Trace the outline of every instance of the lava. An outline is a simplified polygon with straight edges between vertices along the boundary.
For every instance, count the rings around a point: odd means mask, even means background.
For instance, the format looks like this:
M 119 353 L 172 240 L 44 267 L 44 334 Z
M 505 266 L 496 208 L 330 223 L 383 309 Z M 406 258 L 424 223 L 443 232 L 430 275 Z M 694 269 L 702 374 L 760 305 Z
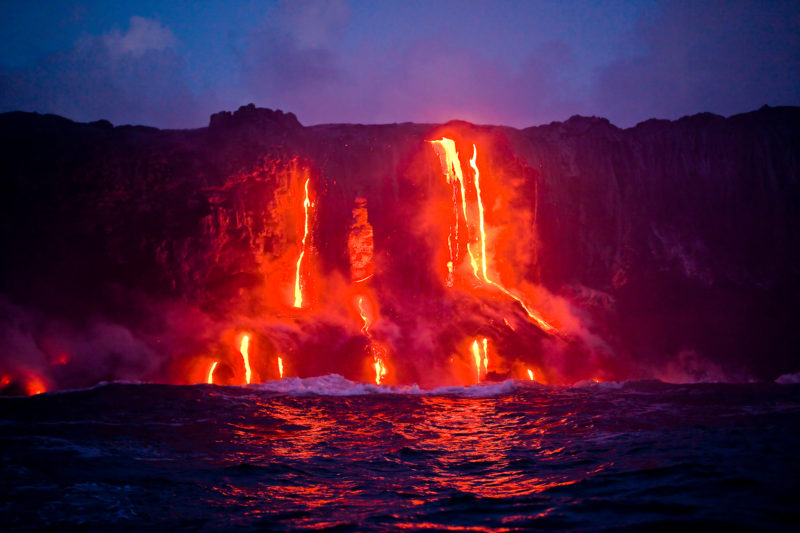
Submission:
M 380 385 L 384 379 L 387 373 L 385 365 L 383 361 L 379 356 L 375 355 L 374 358 L 375 380 L 376 385 Z
M 249 336 L 246 334 L 242 336 L 240 347 L 240 352 L 242 356 L 244 362 L 245 370 L 245 378 L 246 384 L 250 384 L 252 375 L 249 357 Z
M 304 232 L 301 243 L 301 250 L 296 265 L 295 284 L 294 293 L 295 297 L 293 306 L 296 308 L 301 308 L 303 304 L 303 297 L 301 287 L 301 268 L 303 259 L 306 252 L 306 245 L 309 232 L 309 208 L 312 207 L 309 196 L 309 184 L 310 178 L 307 178 L 304 185 L 305 197 L 303 202 L 304 212 Z
M 44 383 L 39 377 L 35 376 L 31 376 L 27 382 L 26 387 L 28 395 L 36 395 L 41 394 L 47 391 L 47 388 Z
M 527 373 L 530 380 L 533 381 L 534 381 L 534 375 L 531 369 L 527 369 Z
M 488 340 L 485 338 L 482 339 L 483 355 L 483 366 L 484 374 L 488 374 Z
M 385 361 L 384 349 L 381 344 L 374 340 L 369 330 L 372 321 L 369 316 L 367 309 L 365 305 L 363 296 L 358 296 L 356 301 L 357 303 L 357 308 L 363 323 L 360 331 L 369 339 L 369 350 L 373 359 L 373 367 L 375 371 L 375 376 L 374 380 L 377 385 L 381 385 L 386 376 L 387 372 Z
M 217 361 L 214 361 L 211 366 L 208 373 L 207 382 L 209 384 L 213 384 L 213 375 L 218 363 Z
M 359 313 L 363 322 L 363 325 L 361 329 L 361 332 L 369 337 L 369 331 L 370 321 L 368 316 L 364 307 L 363 298 L 362 296 L 359 296 L 357 300 L 357 305 Z
M 448 276 L 454 273 L 454 269 L 458 258 L 458 248 L 452 245 L 454 237 L 456 244 L 459 240 L 458 225 L 458 209 L 456 183 L 460 192 L 460 202 L 467 231 L 467 250 L 475 277 L 479 279 L 477 261 L 470 245 L 469 224 L 464 178 L 457 150 L 453 140 L 444 137 L 440 140 L 430 141 L 439 156 L 443 171 L 449 184 L 453 184 L 453 197 L 455 220 L 455 236 L 451 233 L 448 239 L 450 250 L 450 261 L 448 265 Z M 452 286 L 451 280 L 448 280 L 448 286 Z
M 485 228 L 485 219 L 484 206 L 480 184 L 480 173 L 477 163 L 477 147 L 473 143 L 473 155 L 469 162 L 474 174 L 474 185 L 478 210 L 478 223 L 480 247 L 480 267 L 471 246 L 471 240 L 469 234 L 470 226 L 463 173 L 454 141 L 443 136 L 441 140 L 429 141 L 439 156 L 443 171 L 449 183 L 459 182 L 462 210 L 467 230 L 467 249 L 472 269 L 476 278 L 496 288 L 519 303 L 529 317 L 544 331 L 550 333 L 557 333 L 557 329 L 546 321 L 521 298 L 497 282 L 491 279 L 488 274 L 487 257 L 487 240 Z M 455 257 L 451 240 L 452 232 L 449 238 L 450 258 L 448 265 L 448 286 L 452 286 L 450 276 L 454 269 L 452 264 L 457 258 L 457 250 Z M 456 201 L 454 192 L 453 201 Z
M 481 373 L 481 361 L 480 350 L 479 346 L 478 339 L 475 339 L 472 344 L 472 353 L 478 378 L 480 381 Z
M 471 346 L 471 351 L 477 375 L 479 381 L 488 374 L 488 338 L 483 338 L 481 339 L 475 338 Z
M 278 356 L 277 359 L 278 370 L 279 374 L 279 378 L 282 379 L 284 375 L 284 370 L 282 357 Z
M 349 231 L 347 243 L 350 261 L 351 277 L 352 283 L 363 287 L 374 275 L 374 234 L 372 225 L 368 222 L 368 213 L 365 198 L 357 198 L 352 213 L 352 223 Z M 385 362 L 385 348 L 371 336 L 370 327 L 374 320 L 369 313 L 375 309 L 370 308 L 365 301 L 364 291 L 370 291 L 366 288 L 359 288 L 354 300 L 362 322 L 361 332 L 369 341 L 368 349 L 372 357 L 372 364 L 375 374 L 374 381 L 378 386 L 382 383 L 387 373 Z

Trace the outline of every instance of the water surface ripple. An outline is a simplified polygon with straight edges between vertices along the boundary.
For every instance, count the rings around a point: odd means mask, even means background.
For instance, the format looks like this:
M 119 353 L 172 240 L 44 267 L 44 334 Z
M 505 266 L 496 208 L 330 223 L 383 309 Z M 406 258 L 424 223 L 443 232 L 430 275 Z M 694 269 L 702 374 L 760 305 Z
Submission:
M 415 388 L 387 390 L 329 376 L 246 388 L 232 387 L 111 384 L 81 391 L 0 400 L 0 512 L 5 530 L 29 530 L 50 527 L 70 529 L 284 530 L 315 529 L 362 531 L 430 530 L 510 531 L 534 528 L 563 530 L 674 529 L 678 527 L 793 530 L 800 518 L 800 385 L 669 385 L 653 382 L 559 388 L 516 382 L 426 393 Z

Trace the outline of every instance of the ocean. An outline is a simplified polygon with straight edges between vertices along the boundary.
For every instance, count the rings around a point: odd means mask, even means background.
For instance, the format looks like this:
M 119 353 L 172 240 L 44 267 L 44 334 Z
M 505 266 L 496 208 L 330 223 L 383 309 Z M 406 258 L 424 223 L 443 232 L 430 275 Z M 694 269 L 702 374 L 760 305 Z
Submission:
M 305 379 L 292 378 L 246 387 L 192 386 L 110 383 L 89 389 L 0 399 L 0 514 L 4 531 L 26 531 L 47 528 L 74 530 L 398 531 L 647 530 L 710 529 L 796 531 L 800 520 L 800 384 L 667 384 L 655 381 L 551 387 L 517 380 L 427 391 L 414 387 L 372 386 L 333 375 Z

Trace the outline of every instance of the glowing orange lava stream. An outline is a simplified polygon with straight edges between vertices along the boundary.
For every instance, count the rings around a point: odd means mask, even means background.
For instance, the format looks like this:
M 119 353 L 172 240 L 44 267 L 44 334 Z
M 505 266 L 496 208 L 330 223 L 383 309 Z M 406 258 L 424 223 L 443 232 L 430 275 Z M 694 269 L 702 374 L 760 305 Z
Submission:
M 282 357 L 278 356 L 277 359 L 278 368 L 279 374 L 279 376 L 282 380 L 284 373 L 283 362 Z
M 213 384 L 213 374 L 219 362 L 215 361 L 211 366 L 208 373 L 207 383 L 209 384 Z
M 479 380 L 481 373 L 481 359 L 479 350 L 478 339 L 474 339 L 472 346 L 472 352 L 477 374 Z
M 301 251 L 297 261 L 296 268 L 295 286 L 294 291 L 295 296 L 294 305 L 295 308 L 301 308 L 303 304 L 303 297 L 301 289 L 301 266 L 306 250 L 306 243 L 309 230 L 309 209 L 311 206 L 308 189 L 310 178 L 305 181 L 304 189 L 305 191 L 305 196 L 303 204 L 304 210 L 304 232 L 301 244 Z
M 484 374 L 488 374 L 488 341 L 485 337 L 482 341 L 483 353 L 483 366 Z
M 481 245 L 481 263 L 483 279 L 488 283 L 494 286 L 510 297 L 519 302 L 529 317 L 535 321 L 542 329 L 548 332 L 556 330 L 555 328 L 547 322 L 527 305 L 523 300 L 499 284 L 489 278 L 487 272 L 486 247 L 486 237 L 484 225 L 484 211 L 480 186 L 480 174 L 476 163 L 477 157 L 477 148 L 473 143 L 473 156 L 470 162 L 475 174 L 475 184 L 479 210 L 479 225 Z
M 380 356 L 377 348 L 372 344 L 372 337 L 369 332 L 369 328 L 371 323 L 364 306 L 363 297 L 359 296 L 357 302 L 358 311 L 363 321 L 363 325 L 361 331 L 370 341 L 370 351 L 373 357 L 373 364 L 375 371 L 375 381 L 376 385 L 380 385 L 384 379 L 387 373 L 387 369 L 383 360 Z
M 531 369 L 527 369 L 527 373 L 530 380 L 533 381 L 534 379 L 534 375 Z
M 241 341 L 240 348 L 240 352 L 242 356 L 244 361 L 245 371 L 245 379 L 247 384 L 251 384 L 251 375 L 252 375 L 249 358 L 249 335 L 243 335 Z
M 488 339 L 484 338 L 480 339 L 476 338 L 471 345 L 472 354 L 475 365 L 478 381 L 488 373 Z
M 360 331 L 369 337 L 368 329 L 369 329 L 370 322 L 363 305 L 363 297 L 359 296 L 357 302 L 358 310 L 363 322 L 363 325 Z
M 374 354 L 375 381 L 376 385 L 380 385 L 385 377 L 387 372 L 386 368 L 381 358 Z
M 469 217 L 467 209 L 465 184 L 462 170 L 455 144 L 453 140 L 444 137 L 440 140 L 430 141 L 439 156 L 448 184 L 459 184 L 462 211 L 467 228 L 467 249 L 474 275 L 480 280 L 478 273 L 478 264 L 470 244 L 469 225 Z M 454 209 L 456 213 L 455 230 L 455 238 L 456 246 L 452 246 L 453 238 L 452 232 L 448 239 L 450 250 L 450 261 L 448 265 L 449 276 L 453 273 L 458 253 L 457 245 L 458 241 L 458 223 L 456 197 L 455 188 L 453 192 Z M 448 279 L 448 287 L 453 285 Z
M 475 277 L 495 287 L 519 303 L 523 308 L 528 316 L 542 329 L 547 332 L 556 332 L 556 328 L 543 319 L 537 312 L 533 310 L 519 297 L 488 276 L 484 209 L 480 184 L 480 174 L 477 164 L 477 149 L 473 143 L 473 155 L 470 161 L 470 165 L 474 172 L 474 182 L 477 200 L 479 217 L 478 221 L 480 242 L 480 275 L 477 261 L 472 249 L 468 237 L 467 248 L 471 264 Z M 462 171 L 454 141 L 444 137 L 442 139 L 430 142 L 439 156 L 448 182 L 457 181 L 460 183 L 462 211 L 469 231 L 469 222 Z M 451 263 L 454 261 L 452 244 L 450 247 Z M 448 262 L 448 270 L 452 273 L 452 267 Z

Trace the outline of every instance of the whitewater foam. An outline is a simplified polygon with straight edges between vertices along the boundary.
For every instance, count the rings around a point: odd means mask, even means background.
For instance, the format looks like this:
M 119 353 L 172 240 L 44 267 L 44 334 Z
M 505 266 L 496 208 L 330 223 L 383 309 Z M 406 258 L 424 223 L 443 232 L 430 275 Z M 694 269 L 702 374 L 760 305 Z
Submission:
M 337 373 L 328 375 L 306 378 L 285 378 L 249 386 L 253 388 L 262 391 L 280 394 L 299 395 L 342 396 L 376 395 L 383 394 L 410 395 L 424 395 L 433 396 L 446 395 L 470 397 L 491 397 L 512 392 L 520 387 L 538 385 L 527 382 L 510 379 L 502 382 L 482 383 L 469 386 L 448 386 L 431 389 L 421 389 L 417 384 L 407 385 L 378 385 L 367 383 L 350 381 Z
M 790 374 L 786 374 L 782 375 L 775 380 L 776 383 L 781 384 L 800 384 L 800 372 Z

